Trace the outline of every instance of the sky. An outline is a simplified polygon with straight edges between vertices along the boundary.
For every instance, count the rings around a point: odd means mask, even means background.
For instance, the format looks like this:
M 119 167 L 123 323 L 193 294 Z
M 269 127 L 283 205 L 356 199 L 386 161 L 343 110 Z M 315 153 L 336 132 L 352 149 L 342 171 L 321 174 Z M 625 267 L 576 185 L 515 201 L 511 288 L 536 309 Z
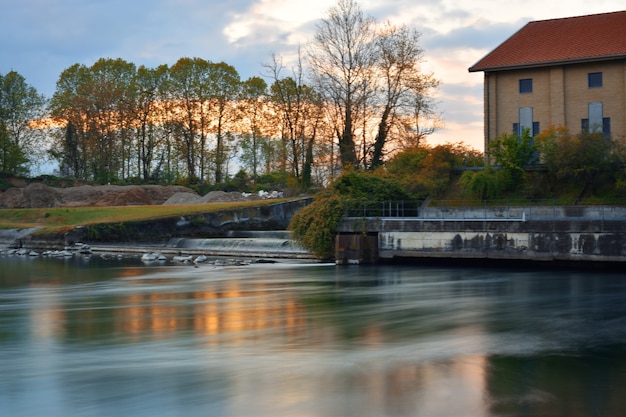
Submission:
M 0 75 L 14 70 L 25 77 L 27 83 L 49 98 L 53 95 L 59 75 L 67 68 L 77 63 L 89 66 L 101 58 L 119 58 L 135 64 L 153 67 L 164 64 L 173 65 L 180 57 L 197 57 L 214 62 L 225 62 L 235 67 L 242 79 L 266 74 L 264 64 L 270 63 L 272 54 L 282 57 L 287 68 L 299 49 L 312 39 L 317 25 L 337 0 L 0 0 Z M 397 25 L 406 25 L 421 32 L 421 46 L 424 51 L 423 72 L 432 72 L 442 83 L 435 96 L 436 108 L 443 120 L 442 127 L 427 140 L 431 144 L 462 142 L 483 152 L 483 73 L 468 73 L 470 67 L 527 23 L 531 21 L 617 11 L 625 9 L 623 0 L 470 0 L 356 0 L 363 12 L 381 22 L 387 21 Z

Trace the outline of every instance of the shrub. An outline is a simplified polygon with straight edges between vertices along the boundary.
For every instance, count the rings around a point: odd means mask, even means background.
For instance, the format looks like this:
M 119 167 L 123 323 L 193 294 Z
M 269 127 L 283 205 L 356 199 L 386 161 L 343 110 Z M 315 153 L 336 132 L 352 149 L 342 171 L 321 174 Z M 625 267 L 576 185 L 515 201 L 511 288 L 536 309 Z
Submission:
M 295 240 L 320 259 L 327 260 L 334 258 L 335 248 L 335 236 L 338 230 L 338 226 L 345 211 L 346 202 L 355 200 L 382 201 L 392 200 L 396 201 L 410 199 L 410 197 L 398 183 L 369 173 L 359 172 L 349 172 L 337 178 L 329 188 L 317 194 L 313 203 L 299 211 L 293 218 L 289 226 Z
M 465 171 L 459 179 L 459 183 L 465 192 L 473 196 L 482 200 L 493 199 L 497 197 L 508 188 L 511 181 L 508 170 L 496 170 L 488 165 L 483 170 L 477 171 Z

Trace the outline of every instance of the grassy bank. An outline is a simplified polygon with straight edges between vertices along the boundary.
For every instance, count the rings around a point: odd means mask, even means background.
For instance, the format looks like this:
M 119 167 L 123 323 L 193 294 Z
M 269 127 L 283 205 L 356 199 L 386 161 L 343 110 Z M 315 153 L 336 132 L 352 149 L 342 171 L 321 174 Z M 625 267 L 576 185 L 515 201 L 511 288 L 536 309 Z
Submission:
M 37 227 L 41 228 L 40 233 L 57 233 L 81 225 L 85 226 L 94 224 L 128 222 L 187 215 L 215 212 L 268 205 L 286 201 L 285 199 L 274 199 L 244 202 L 226 202 L 188 205 L 144 206 L 92 207 L 58 208 L 6 209 L 0 209 L 0 229 L 23 229 Z

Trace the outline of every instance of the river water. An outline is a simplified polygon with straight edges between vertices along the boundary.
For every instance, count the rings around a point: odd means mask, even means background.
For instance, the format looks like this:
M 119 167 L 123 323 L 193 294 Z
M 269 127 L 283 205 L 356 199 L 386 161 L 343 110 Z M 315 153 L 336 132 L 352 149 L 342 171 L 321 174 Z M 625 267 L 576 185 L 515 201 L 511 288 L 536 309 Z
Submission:
M 528 270 L 427 266 L 341 266 L 286 261 L 236 266 L 145 265 L 137 258 L 105 260 L 96 255 L 89 258 L 54 259 L 0 256 L 0 416 L 24 417 L 85 416 L 233 416 L 237 417 L 436 416 L 626 416 L 626 276 L 622 273 L 561 270 Z

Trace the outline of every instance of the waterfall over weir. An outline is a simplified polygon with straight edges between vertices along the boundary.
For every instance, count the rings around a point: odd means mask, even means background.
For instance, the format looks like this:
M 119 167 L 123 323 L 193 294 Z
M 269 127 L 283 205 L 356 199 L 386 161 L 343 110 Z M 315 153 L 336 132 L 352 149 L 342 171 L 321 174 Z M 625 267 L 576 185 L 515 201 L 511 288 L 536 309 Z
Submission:
M 215 256 L 239 256 L 281 258 L 313 258 L 311 254 L 291 239 L 290 231 L 230 231 L 227 237 L 219 238 L 172 238 L 165 247 L 179 249 L 184 252 L 192 250 Z

